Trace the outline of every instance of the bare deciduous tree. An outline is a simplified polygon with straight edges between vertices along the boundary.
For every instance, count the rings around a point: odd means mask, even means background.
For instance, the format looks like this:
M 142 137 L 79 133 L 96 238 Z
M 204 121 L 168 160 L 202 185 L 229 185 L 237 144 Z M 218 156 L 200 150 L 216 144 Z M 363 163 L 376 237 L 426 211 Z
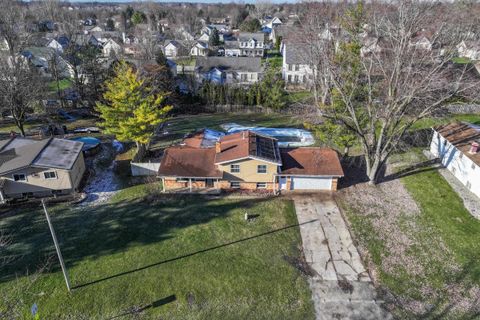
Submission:
M 452 61 L 456 54 L 456 46 L 469 31 L 469 24 L 452 23 L 447 15 L 441 15 L 441 5 L 437 3 L 409 1 L 401 0 L 382 5 L 371 6 L 367 9 L 361 4 L 354 5 L 341 19 L 342 35 L 336 39 L 336 45 L 332 47 L 329 62 L 320 72 L 325 72 L 329 76 L 331 101 L 328 105 L 321 106 L 325 116 L 339 122 L 357 136 L 365 155 L 366 169 L 369 179 L 373 184 L 379 180 L 381 170 L 391 154 L 395 151 L 406 132 L 419 120 L 432 114 L 452 98 L 467 97 L 471 99 L 477 95 L 479 82 L 470 65 L 456 65 Z

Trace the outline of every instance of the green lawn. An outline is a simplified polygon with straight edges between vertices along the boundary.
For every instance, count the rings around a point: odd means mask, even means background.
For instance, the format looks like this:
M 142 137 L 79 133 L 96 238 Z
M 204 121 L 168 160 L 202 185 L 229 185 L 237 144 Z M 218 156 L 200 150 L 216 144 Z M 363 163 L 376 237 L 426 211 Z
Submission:
M 72 87 L 73 84 L 71 80 L 69 79 L 63 79 L 59 81 L 59 86 L 61 91 L 62 91 L 71 87 Z M 56 81 L 52 81 L 48 83 L 48 87 L 50 91 L 55 92 L 57 91 L 57 85 Z
M 215 114 L 202 114 L 176 117 L 169 121 L 164 129 L 169 133 L 165 135 L 161 134 L 156 136 L 152 139 L 151 149 L 155 149 L 165 147 L 182 140 L 186 133 L 190 133 L 203 128 L 208 128 L 222 131 L 220 125 L 233 122 L 243 125 L 250 126 L 283 127 L 302 127 L 302 121 L 294 117 L 288 115 L 272 114 L 238 113 L 219 113 Z
M 472 60 L 468 59 L 470 58 L 462 57 L 456 57 L 452 59 L 453 62 L 459 64 L 468 64 L 472 63 Z
M 30 306 L 36 302 L 42 319 L 105 319 L 126 314 L 127 320 L 135 317 L 128 312 L 136 308 L 144 308 L 141 319 L 312 319 L 314 314 L 310 291 L 305 277 L 291 262 L 300 256 L 301 240 L 293 205 L 290 201 L 275 199 L 210 199 L 193 196 L 176 197 L 164 195 L 152 200 L 151 195 L 159 189 L 141 185 L 126 189 L 116 195 L 110 204 L 92 209 L 74 210 L 61 205 L 51 208 L 52 218 L 75 291 L 67 294 L 56 258 L 49 272 L 44 273 L 30 289 L 20 293 L 25 318 L 29 318 Z M 0 230 L 14 234 L 14 245 L 8 254 L 18 255 L 15 263 L 1 272 L 0 291 L 2 295 L 11 295 L 15 283 L 27 281 L 26 276 L 14 281 L 14 276 L 34 270 L 46 257 L 55 253 L 44 217 L 37 208 L 0 218 Z M 252 222 L 244 222 L 245 211 L 259 216 Z
M 384 261 L 395 252 L 395 248 L 388 249 L 382 237 L 382 231 L 374 223 L 376 216 L 359 214 L 352 204 L 342 200 L 340 203 L 344 209 L 353 228 L 353 232 L 358 241 L 366 247 L 370 255 L 369 260 L 376 266 L 381 286 L 386 288 L 398 298 L 395 313 L 401 319 L 476 319 L 479 314 L 465 308 L 462 303 L 475 301 L 471 290 L 480 286 L 480 222 L 471 216 L 464 206 L 462 200 L 439 173 L 427 166 L 416 173 L 402 177 L 401 181 L 416 202 L 420 210 L 420 214 L 416 215 L 405 213 L 395 222 L 394 229 L 398 228 L 411 237 L 412 241 L 405 257 L 413 265 L 419 266 L 424 271 L 411 270 L 404 265 L 398 265 L 393 269 L 384 268 Z M 411 161 L 415 163 L 427 160 L 415 150 L 396 157 L 396 161 Z M 415 301 L 422 305 L 431 305 L 431 310 L 425 313 L 412 311 L 408 306 L 399 301 Z M 377 211 L 378 216 L 387 214 L 380 205 Z M 378 199 L 378 201 L 391 202 L 390 198 Z M 394 197 L 393 193 L 386 197 Z
M 436 117 L 426 118 L 419 121 L 412 126 L 411 130 L 416 130 L 430 128 L 434 126 L 448 123 L 454 121 L 464 121 L 469 122 L 473 124 L 480 125 L 480 114 L 454 114 L 447 117 Z

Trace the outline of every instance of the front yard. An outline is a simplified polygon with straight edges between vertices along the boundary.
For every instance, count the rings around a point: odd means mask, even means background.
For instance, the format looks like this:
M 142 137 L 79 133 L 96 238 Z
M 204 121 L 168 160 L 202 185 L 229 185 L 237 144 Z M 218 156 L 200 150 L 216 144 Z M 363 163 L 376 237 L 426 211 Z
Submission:
M 400 178 L 382 183 L 375 187 L 361 184 L 346 189 L 339 194 L 338 200 L 352 227 L 354 235 L 359 244 L 366 263 L 372 271 L 380 287 L 384 289 L 386 300 L 400 319 L 422 318 L 427 319 L 474 319 L 480 315 L 480 241 L 480 222 L 471 216 L 456 193 L 435 169 L 428 165 L 408 172 Z M 392 162 L 395 171 L 426 160 L 419 152 L 413 151 L 397 157 Z
M 1 296 L 9 297 L 18 296 L 24 316 L 28 318 L 32 304 L 37 303 L 41 319 L 104 319 L 124 315 L 126 319 L 138 316 L 149 319 L 233 319 L 244 318 L 267 319 L 312 319 L 314 312 L 309 288 L 305 276 L 296 266 L 301 256 L 301 240 L 292 202 L 279 199 L 210 199 L 191 196 L 171 197 L 157 194 L 158 185 L 138 185 L 118 192 L 109 204 L 92 208 L 69 208 L 63 205 L 51 206 L 50 210 L 73 286 L 75 291 L 67 293 L 44 217 L 39 209 L 29 210 L 16 209 L 15 215 L 5 213 L 0 220 L 0 230 L 13 235 L 14 244 L 6 254 L 15 256 L 16 260 L 1 272 L 0 283 Z M 28 269 L 30 273 L 52 256 L 51 265 L 27 291 L 15 291 L 33 277 L 25 275 Z M 251 222 L 244 221 L 245 212 L 258 216 Z M 0 310 L 5 307 L 0 298 Z

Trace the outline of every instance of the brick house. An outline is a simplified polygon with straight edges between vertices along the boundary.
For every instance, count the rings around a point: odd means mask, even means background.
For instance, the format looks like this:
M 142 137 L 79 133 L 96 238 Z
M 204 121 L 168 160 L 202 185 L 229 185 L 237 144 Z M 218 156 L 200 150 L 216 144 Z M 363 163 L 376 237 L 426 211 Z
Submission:
M 336 152 L 327 148 L 306 148 L 280 149 L 276 139 L 268 136 L 260 135 L 251 131 L 243 131 L 221 137 L 215 145 L 205 144 L 201 133 L 187 139 L 180 145 L 172 147 L 166 149 L 161 162 L 158 176 L 161 177 L 166 190 L 181 189 L 212 189 L 225 190 L 236 189 L 255 190 L 259 189 L 268 190 L 273 192 L 293 190 L 313 190 L 336 191 L 338 179 L 343 176 L 343 171 Z

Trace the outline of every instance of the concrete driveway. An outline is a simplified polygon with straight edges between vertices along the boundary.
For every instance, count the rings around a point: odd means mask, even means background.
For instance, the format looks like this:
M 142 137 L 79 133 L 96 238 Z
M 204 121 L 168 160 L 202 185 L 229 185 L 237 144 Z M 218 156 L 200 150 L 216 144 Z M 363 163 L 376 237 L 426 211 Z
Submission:
M 317 274 L 310 281 L 317 319 L 325 320 L 336 319 L 391 319 L 391 315 L 384 311 L 380 306 L 381 301 L 377 300 L 376 291 L 368 274 L 363 265 L 345 222 L 335 202 L 330 195 L 292 195 L 294 202 L 301 233 L 306 261 Z M 304 223 L 312 220 L 316 220 L 311 223 Z

